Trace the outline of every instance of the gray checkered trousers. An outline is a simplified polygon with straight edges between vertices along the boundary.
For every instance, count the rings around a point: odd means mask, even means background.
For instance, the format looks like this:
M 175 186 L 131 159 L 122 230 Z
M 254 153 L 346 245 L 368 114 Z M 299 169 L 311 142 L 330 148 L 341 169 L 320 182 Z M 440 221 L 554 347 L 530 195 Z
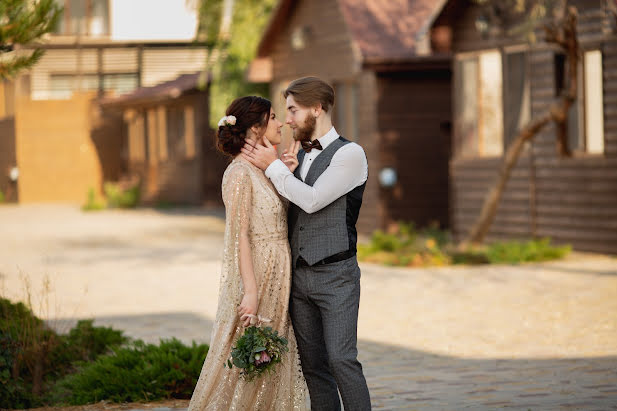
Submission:
M 324 208 L 312 214 L 308 214 L 291 203 L 289 213 L 289 232 L 293 266 L 290 312 L 298 345 L 303 371 L 309 389 L 312 411 L 335 411 L 341 409 L 339 393 L 346 411 L 362 411 L 371 409 L 370 396 L 361 365 L 357 359 L 357 327 L 360 292 L 360 271 L 355 254 L 355 242 L 350 241 L 347 219 L 349 208 L 348 193 Z M 350 141 L 339 137 L 314 159 L 304 182 L 311 186 L 327 168 L 335 152 Z M 302 150 L 297 157 L 301 165 L 305 154 Z M 359 191 L 360 199 L 365 186 L 361 186 Z M 298 165 L 295 175 L 300 178 Z M 338 255 L 345 259 L 331 258 Z M 353 254 L 349 249 L 354 246 Z

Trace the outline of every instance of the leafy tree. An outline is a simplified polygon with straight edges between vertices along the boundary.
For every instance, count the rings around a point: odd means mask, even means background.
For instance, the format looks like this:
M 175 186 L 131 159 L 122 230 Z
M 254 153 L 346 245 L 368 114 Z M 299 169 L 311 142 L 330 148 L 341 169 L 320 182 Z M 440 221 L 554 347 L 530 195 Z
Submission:
M 505 34 L 519 36 L 531 42 L 535 41 L 537 28 L 544 32 L 544 41 L 558 46 L 564 53 L 564 72 L 568 74 L 563 94 L 543 113 L 531 120 L 512 141 L 506 151 L 499 171 L 498 178 L 486 197 L 480 214 L 467 236 L 458 246 L 465 249 L 469 244 L 481 244 L 493 221 L 506 184 L 526 142 L 530 141 L 549 123 L 554 122 L 556 126 L 556 149 L 560 156 L 571 156 L 567 141 L 567 122 L 569 110 L 577 97 L 578 62 L 580 57 L 580 51 L 577 34 L 577 9 L 569 4 L 567 0 L 473 0 L 481 5 L 492 35 L 500 36 Z
M 0 0 L 0 80 L 12 78 L 21 71 L 28 69 L 38 62 L 45 52 L 40 48 L 36 48 L 36 44 L 44 35 L 53 31 L 58 23 L 62 10 L 54 0 Z M 30 51 L 19 49 L 22 45 L 35 46 L 34 50 Z
M 199 11 L 200 19 L 197 40 L 205 43 L 209 51 L 207 65 L 211 77 L 210 96 L 210 118 L 211 126 L 215 127 L 220 117 L 224 114 L 224 110 L 234 98 L 245 95 L 255 95 L 268 96 L 268 84 L 261 84 L 249 83 L 246 79 L 246 72 L 250 63 L 255 56 L 258 43 L 265 28 L 275 4 L 276 0 L 200 0 L 200 7 Z

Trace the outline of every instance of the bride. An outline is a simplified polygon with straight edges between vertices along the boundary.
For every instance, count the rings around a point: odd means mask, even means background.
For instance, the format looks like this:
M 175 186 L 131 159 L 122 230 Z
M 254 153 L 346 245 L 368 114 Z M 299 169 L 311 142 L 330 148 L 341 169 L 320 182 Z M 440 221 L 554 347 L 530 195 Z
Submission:
M 270 101 L 260 97 L 248 96 L 235 99 L 226 111 L 226 116 L 221 119 L 217 133 L 217 147 L 234 159 L 225 171 L 222 182 L 222 193 L 226 211 L 226 224 L 224 240 L 224 251 L 217 312 L 209 350 L 189 405 L 189 410 L 289 410 L 306 409 L 306 386 L 299 362 L 296 341 L 288 312 L 288 305 L 291 283 L 291 265 L 287 231 L 287 207 L 263 172 L 240 156 L 240 150 L 246 141 L 254 143 L 264 138 L 274 145 L 281 143 L 281 124 L 272 109 Z M 242 380 L 238 367 L 230 369 L 223 366 L 231 355 L 232 347 L 254 315 L 271 319 L 270 326 L 288 340 L 288 351 L 273 372 L 250 382 Z M 297 166 L 297 158 L 291 154 L 285 164 L 293 171 Z M 292 154 L 297 154 L 298 143 L 289 148 Z

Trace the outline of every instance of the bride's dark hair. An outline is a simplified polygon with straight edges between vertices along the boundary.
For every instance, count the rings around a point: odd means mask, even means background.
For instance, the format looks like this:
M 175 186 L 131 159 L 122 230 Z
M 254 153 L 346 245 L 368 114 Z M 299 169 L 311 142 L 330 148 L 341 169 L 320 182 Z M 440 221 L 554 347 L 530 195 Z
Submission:
M 234 156 L 240 153 L 242 147 L 245 143 L 246 134 L 248 129 L 257 124 L 261 128 L 267 126 L 270 116 L 271 102 L 264 98 L 256 96 L 246 96 L 235 99 L 226 110 L 226 116 L 234 116 L 236 120 L 235 124 L 219 125 L 216 135 L 217 139 L 217 148 L 227 155 Z

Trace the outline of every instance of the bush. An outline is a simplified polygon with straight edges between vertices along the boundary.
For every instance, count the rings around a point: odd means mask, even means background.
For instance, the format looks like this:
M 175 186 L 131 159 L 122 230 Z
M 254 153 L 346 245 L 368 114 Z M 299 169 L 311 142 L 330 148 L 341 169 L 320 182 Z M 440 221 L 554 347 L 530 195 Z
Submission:
M 0 328 L 2 332 L 0 340 L 0 378 L 2 382 L 0 389 L 0 408 L 30 407 L 40 403 L 40 397 L 43 391 L 44 371 L 48 367 L 47 354 L 58 342 L 57 335 L 44 324 L 42 320 L 33 315 L 30 309 L 23 303 L 13 303 L 6 299 L 0 297 Z
M 0 408 L 23 408 L 41 405 L 46 402 L 46 394 L 55 381 L 75 369 L 74 362 L 92 360 L 127 341 L 122 332 L 103 327 L 94 327 L 91 320 L 80 321 L 67 335 L 59 335 L 33 314 L 31 309 L 23 303 L 13 303 L 7 299 L 0 297 L 0 368 Z
M 131 343 L 120 331 L 107 327 L 95 327 L 92 320 L 82 320 L 65 335 L 58 334 L 32 313 L 32 309 L 20 302 L 16 304 L 0 296 L 0 409 L 26 408 L 59 403 L 84 404 L 101 400 L 122 401 L 151 400 L 165 398 L 190 398 L 209 348 L 206 344 L 187 346 L 175 339 L 160 342 L 160 346 L 146 344 L 139 340 Z
M 533 240 L 525 242 L 498 242 L 490 245 L 486 252 L 488 260 L 492 263 L 507 263 L 538 262 L 564 258 L 571 250 L 571 246 L 551 246 L 549 237 L 537 240 Z
M 555 247 L 550 244 L 550 239 L 531 240 L 526 242 L 498 242 L 480 248 L 470 249 L 460 253 L 451 242 L 449 232 L 440 229 L 437 225 L 433 224 L 421 230 L 416 230 L 413 225 L 400 222 L 390 227 L 387 233 L 378 230 L 372 235 L 370 244 L 358 244 L 358 259 L 363 261 L 396 266 L 428 266 L 452 264 L 474 264 L 538 262 L 562 258 L 572 250 L 570 246 Z
M 101 210 L 105 208 L 105 204 L 101 201 L 97 201 L 94 188 L 90 188 L 88 191 L 87 200 L 86 204 L 83 205 L 82 208 L 83 211 L 94 211 Z
M 124 336 L 122 331 L 112 329 L 111 327 L 97 327 L 93 326 L 93 320 L 89 320 L 80 320 L 75 327 L 71 329 L 67 335 L 61 335 L 60 340 L 55 349 L 50 352 L 50 359 L 52 364 L 54 364 L 54 370 L 49 370 L 55 377 L 60 378 L 75 369 L 75 363 L 83 361 L 93 361 L 100 356 L 111 352 L 112 349 L 119 347 L 130 340 Z
M 5 197 L 4 193 L 0 190 L 0 204 L 5 202 Z
M 406 223 L 400 222 L 390 227 L 387 233 L 378 230 L 371 236 L 371 241 L 368 245 L 358 244 L 358 258 L 362 261 L 378 263 L 387 265 L 404 266 L 444 265 L 449 263 L 449 257 L 442 249 L 448 242 L 448 233 L 439 229 L 437 225 L 433 224 L 428 227 L 418 231 L 414 227 L 413 223 Z
M 114 208 L 134 208 L 139 204 L 140 194 L 139 182 L 126 188 L 119 184 L 108 182 L 104 184 L 104 192 L 107 199 L 108 206 Z
M 112 355 L 99 357 L 94 363 L 82 363 L 79 372 L 68 376 L 57 384 L 53 396 L 55 402 L 78 405 L 107 400 L 116 402 L 139 401 L 149 401 L 165 398 L 190 398 L 208 351 L 207 344 L 197 345 L 193 342 L 191 347 L 186 346 L 176 339 L 161 340 L 160 346 L 145 343 L 140 340 L 135 341 L 128 347 L 116 349 Z

